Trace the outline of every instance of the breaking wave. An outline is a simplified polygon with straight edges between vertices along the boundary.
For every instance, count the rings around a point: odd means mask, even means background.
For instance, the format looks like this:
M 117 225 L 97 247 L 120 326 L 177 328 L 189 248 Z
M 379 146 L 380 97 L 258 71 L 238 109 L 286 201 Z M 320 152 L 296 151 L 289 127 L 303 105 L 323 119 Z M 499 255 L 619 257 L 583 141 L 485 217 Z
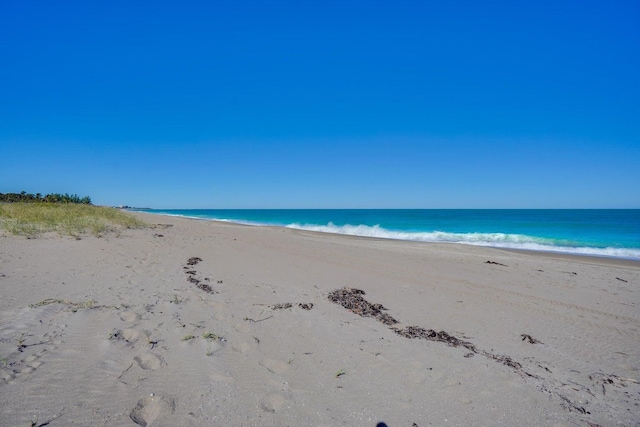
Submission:
M 457 233 L 437 231 L 424 232 L 395 231 L 386 229 L 377 225 L 373 226 L 361 225 L 349 225 L 337 226 L 330 222 L 326 225 L 301 224 L 297 223 L 288 224 L 286 228 L 338 234 L 389 239 L 426 242 L 455 243 L 503 248 L 542 251 L 632 259 L 640 259 L 640 249 L 634 249 L 607 247 L 572 246 L 569 242 L 558 240 L 541 238 L 518 234 L 494 233 Z

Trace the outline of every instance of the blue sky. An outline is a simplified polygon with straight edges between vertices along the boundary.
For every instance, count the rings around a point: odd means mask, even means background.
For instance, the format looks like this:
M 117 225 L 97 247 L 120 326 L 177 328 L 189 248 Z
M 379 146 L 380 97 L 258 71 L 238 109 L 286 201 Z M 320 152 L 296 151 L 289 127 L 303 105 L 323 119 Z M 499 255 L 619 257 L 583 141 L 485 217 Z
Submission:
M 0 18 L 0 192 L 66 192 L 91 196 L 95 204 L 182 208 L 640 208 L 640 4 L 636 1 L 503 1 L 358 1 L 34 2 L 4 2 Z

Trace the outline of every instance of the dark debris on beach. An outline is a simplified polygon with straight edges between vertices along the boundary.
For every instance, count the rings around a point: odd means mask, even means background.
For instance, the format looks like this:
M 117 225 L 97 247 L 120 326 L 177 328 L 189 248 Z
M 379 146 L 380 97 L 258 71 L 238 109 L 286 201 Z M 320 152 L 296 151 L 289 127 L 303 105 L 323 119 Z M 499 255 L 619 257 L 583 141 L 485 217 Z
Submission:
M 522 340 L 523 341 L 527 340 L 530 344 L 543 344 L 542 342 L 536 339 L 530 335 L 526 334 L 521 334 Z
M 183 268 L 187 277 L 187 281 L 193 284 L 198 288 L 206 292 L 211 294 L 216 293 L 211 286 L 196 277 L 198 271 L 191 269 L 191 268 L 203 260 L 198 257 L 192 257 L 187 260 L 186 264 Z M 209 278 L 205 278 L 204 281 L 209 282 L 210 280 Z
M 274 304 L 267 306 L 272 310 L 276 310 L 289 309 L 291 308 L 295 305 L 291 303 L 286 302 L 288 303 L 282 303 Z M 298 303 L 297 306 L 307 311 L 312 309 L 314 305 L 313 303 Z
M 463 357 L 468 358 L 476 354 L 484 356 L 499 363 L 510 367 L 524 377 L 538 377 L 524 370 L 521 364 L 515 361 L 508 356 L 502 355 L 479 349 L 475 345 L 470 342 L 462 340 L 444 331 L 437 331 L 416 326 L 407 326 L 403 328 L 393 327 L 389 328 L 400 336 L 411 339 L 425 339 L 430 341 L 441 342 L 453 347 L 461 347 L 470 351 Z M 365 317 L 372 317 L 385 324 L 390 326 L 399 323 L 397 320 L 382 311 L 386 309 L 380 304 L 371 304 L 362 296 L 366 293 L 362 290 L 348 287 L 332 291 L 328 296 L 329 300 L 340 305 L 356 314 Z
M 334 291 L 329 294 L 328 298 L 333 302 L 341 305 L 354 313 L 364 317 L 372 317 L 386 325 L 393 325 L 398 323 L 398 321 L 389 315 L 381 311 L 387 309 L 380 304 L 371 304 L 362 297 L 365 293 L 363 290 L 346 287 Z
M 198 257 L 192 257 L 187 260 L 187 266 L 194 266 L 198 264 L 198 263 L 202 261 L 202 259 Z
M 408 326 L 402 329 L 396 328 L 392 328 L 392 330 L 401 336 L 412 339 L 415 338 L 420 338 L 432 341 L 443 342 L 452 347 L 463 347 L 475 353 L 478 353 L 476 346 L 469 342 L 461 340 L 451 335 L 444 331 L 440 331 L 438 332 L 432 329 L 427 329 L 415 326 Z
M 290 303 L 280 303 L 272 305 L 269 307 L 273 310 L 287 309 L 292 307 L 292 304 Z

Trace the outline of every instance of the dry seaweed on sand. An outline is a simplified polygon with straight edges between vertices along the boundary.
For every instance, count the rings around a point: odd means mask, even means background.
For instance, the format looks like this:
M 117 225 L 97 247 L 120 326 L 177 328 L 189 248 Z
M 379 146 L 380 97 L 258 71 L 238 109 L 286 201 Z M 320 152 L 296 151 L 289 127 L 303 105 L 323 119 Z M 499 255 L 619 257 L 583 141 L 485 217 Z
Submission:
M 354 313 L 364 317 L 372 317 L 387 325 L 393 325 L 398 323 L 398 321 L 389 315 L 381 311 L 386 309 L 380 304 L 371 304 L 362 297 L 365 293 L 363 290 L 346 287 L 334 291 L 329 294 L 328 298 L 333 302 L 341 305 Z
M 539 390 L 556 396 L 562 400 L 562 406 L 571 411 L 575 411 L 582 414 L 591 414 L 586 408 L 580 405 L 582 401 L 575 403 L 565 396 L 549 387 L 545 379 L 529 372 L 519 363 L 507 355 L 503 355 L 480 349 L 470 342 L 461 340 L 443 331 L 438 332 L 432 329 L 427 329 L 415 326 L 408 326 L 403 328 L 390 327 L 395 333 L 409 339 L 418 338 L 445 343 L 453 347 L 463 347 L 470 351 L 463 356 L 469 358 L 477 354 L 509 367 L 515 372 L 524 378 L 532 378 L 540 382 L 538 386 Z M 358 289 L 345 287 L 330 293 L 328 297 L 332 302 L 339 304 L 356 314 L 366 317 L 373 317 L 386 324 L 391 325 L 399 322 L 379 310 L 385 310 L 381 304 L 371 304 L 362 297 L 366 292 Z M 597 373 L 589 377 L 595 384 L 601 386 L 603 395 L 607 394 L 606 386 L 626 387 L 628 383 L 638 384 L 638 380 L 627 378 L 622 378 L 612 375 Z M 527 334 L 522 334 L 523 340 L 529 339 L 530 344 L 540 343 L 539 341 Z M 386 323 L 384 315 L 388 317 L 394 323 Z M 588 388 L 584 388 L 586 392 L 593 396 Z
M 200 282 L 195 285 L 200 289 L 208 293 L 215 293 L 211 287 L 210 285 L 206 284 Z
M 521 334 L 520 336 L 522 337 L 522 341 L 529 340 L 527 341 L 531 344 L 543 344 L 542 342 L 534 338 L 530 335 L 526 334 Z
M 189 276 L 187 279 L 188 282 L 195 284 L 196 287 L 208 293 L 214 293 L 214 291 L 211 286 L 205 283 L 204 283 L 192 276 Z
M 462 347 L 468 349 L 471 353 L 466 354 L 464 357 L 468 358 L 473 356 L 473 354 L 481 354 L 497 362 L 510 367 L 527 376 L 534 377 L 535 376 L 523 370 L 521 364 L 507 356 L 494 354 L 490 352 L 480 350 L 473 344 L 467 341 L 460 340 L 444 331 L 437 332 L 431 329 L 426 329 L 414 326 L 409 326 L 402 329 L 396 328 L 390 328 L 397 334 L 407 338 L 420 338 L 432 341 L 443 342 L 452 347 Z
M 202 261 L 202 259 L 198 257 L 192 257 L 187 260 L 186 266 L 182 267 L 186 270 L 185 273 L 187 276 L 187 281 L 196 285 L 200 289 L 206 292 L 212 294 L 216 292 L 213 289 L 209 284 L 203 283 L 200 279 L 196 278 L 197 272 L 196 270 L 189 269 L 190 267 L 195 265 Z M 209 279 L 205 277 L 204 281 L 209 281 Z M 221 283 L 221 281 L 218 282 Z
M 287 309 L 292 307 L 292 304 L 290 303 L 280 303 L 272 305 L 270 307 L 272 310 Z
M 301 308 L 308 311 L 312 309 L 314 305 L 313 303 L 299 303 L 295 304 L 287 302 L 288 303 L 266 304 L 252 304 L 255 306 L 265 306 L 272 310 L 278 310 L 289 309 L 296 305 Z
M 589 375 L 589 379 L 593 381 L 597 385 L 601 385 L 603 395 L 606 395 L 606 390 L 605 386 L 623 387 L 627 387 L 627 383 L 639 384 L 640 382 L 637 380 L 629 378 L 623 378 L 613 374 L 607 374 L 600 372 Z
M 197 265 L 200 261 L 201 263 L 202 259 L 198 257 L 192 257 L 187 260 L 187 264 L 188 266 L 192 266 Z
M 525 375 L 529 377 L 538 378 L 538 377 L 523 370 L 521 364 L 515 361 L 508 356 L 495 354 L 483 350 L 482 354 L 487 357 L 497 362 L 510 367 L 517 371 L 519 373 Z
M 393 331 L 406 338 L 420 338 L 432 341 L 443 342 L 452 347 L 462 347 L 466 348 L 474 353 L 478 353 L 477 348 L 472 343 L 458 339 L 444 331 L 440 331 L 438 332 L 432 329 L 427 329 L 415 326 L 408 326 L 402 329 L 396 328 L 392 328 Z
M 453 347 L 461 347 L 465 348 L 474 354 L 479 354 L 484 356 L 497 362 L 512 368 L 521 375 L 531 377 L 537 377 L 523 369 L 521 364 L 507 356 L 501 355 L 478 349 L 475 345 L 467 341 L 461 340 L 443 331 L 438 332 L 432 329 L 428 329 L 415 326 L 408 326 L 401 329 L 396 327 L 389 328 L 399 335 L 410 339 L 419 338 L 431 341 L 442 342 Z M 340 304 L 345 308 L 363 317 L 373 317 L 385 324 L 389 325 L 393 325 L 400 322 L 380 311 L 386 309 L 380 304 L 371 304 L 361 296 L 366 293 L 362 290 L 346 287 L 331 292 L 328 297 L 334 303 Z
M 288 309 L 293 307 L 293 303 L 278 303 L 280 304 L 275 304 L 270 306 L 271 309 L 274 310 L 284 309 Z M 298 303 L 297 305 L 301 308 L 305 310 L 311 310 L 315 304 L 311 303 Z

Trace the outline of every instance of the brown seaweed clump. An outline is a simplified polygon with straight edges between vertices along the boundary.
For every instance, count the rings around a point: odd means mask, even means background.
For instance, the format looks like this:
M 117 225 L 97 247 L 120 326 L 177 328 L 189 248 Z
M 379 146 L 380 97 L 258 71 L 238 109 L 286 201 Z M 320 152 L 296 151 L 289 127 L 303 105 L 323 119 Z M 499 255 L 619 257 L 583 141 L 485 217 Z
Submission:
M 520 363 L 507 356 L 480 349 L 473 344 L 455 337 L 444 331 L 437 331 L 416 326 L 407 326 L 403 328 L 390 327 L 396 334 L 409 339 L 425 339 L 431 341 L 442 342 L 453 347 L 462 347 L 468 350 L 464 357 L 469 358 L 476 355 L 480 355 L 511 368 L 518 374 L 524 378 L 533 378 L 542 382 L 544 379 L 527 371 Z M 380 304 L 371 304 L 362 297 L 366 292 L 358 289 L 346 287 L 331 292 L 328 296 L 329 300 L 340 305 L 358 315 L 366 317 L 373 317 L 389 326 L 400 322 L 380 311 L 386 309 Z M 599 373 L 588 377 L 595 383 L 601 385 L 603 395 L 607 394 L 605 384 L 626 387 L 626 382 L 639 383 L 635 380 Z M 542 383 L 540 390 L 549 393 L 554 393 L 563 401 L 563 405 L 570 411 L 576 411 L 583 414 L 591 414 L 588 410 L 561 394 L 550 390 L 546 385 Z M 522 340 L 528 340 L 532 344 L 542 343 L 529 335 L 521 334 Z M 592 396 L 593 394 L 585 388 Z
M 341 305 L 354 313 L 364 317 L 372 317 L 386 325 L 393 325 L 398 323 L 398 321 L 389 315 L 381 311 L 386 309 L 380 304 L 371 304 L 362 297 L 365 293 L 363 290 L 346 287 L 331 292 L 327 298 L 333 302 Z
M 213 289 L 209 284 L 205 283 L 196 277 L 197 271 L 190 268 L 198 264 L 202 259 L 198 257 L 192 257 L 187 260 L 186 265 L 182 268 L 186 270 L 185 273 L 187 276 L 187 281 L 195 285 L 201 290 L 211 294 L 216 293 Z M 208 282 L 210 280 L 207 278 L 203 279 Z M 217 283 L 221 283 L 220 281 Z
M 444 331 L 437 332 L 432 329 L 427 329 L 415 326 L 408 326 L 402 329 L 392 328 L 392 330 L 403 337 L 412 339 L 415 338 L 420 338 L 432 341 L 443 342 L 452 347 L 463 347 L 474 353 L 478 353 L 476 346 L 469 342 L 461 340 L 451 335 Z
M 272 305 L 269 307 L 273 310 L 287 309 L 292 307 L 292 304 L 290 303 L 280 303 Z
M 537 377 L 523 369 L 521 364 L 517 362 L 505 355 L 501 355 L 478 349 L 475 345 L 470 342 L 462 340 L 444 331 L 437 331 L 416 326 L 407 326 L 401 329 L 397 327 L 391 327 L 390 329 L 400 336 L 411 339 L 425 339 L 430 341 L 441 342 L 453 347 L 462 347 L 470 351 L 465 357 L 471 357 L 476 354 L 482 355 L 504 365 L 511 367 L 523 376 L 533 377 Z M 380 310 L 386 310 L 381 304 L 371 304 L 361 296 L 366 293 L 362 290 L 346 287 L 334 291 L 330 293 L 328 298 L 333 302 L 341 305 L 345 308 L 363 317 L 373 317 L 387 325 L 393 325 L 400 322 Z

